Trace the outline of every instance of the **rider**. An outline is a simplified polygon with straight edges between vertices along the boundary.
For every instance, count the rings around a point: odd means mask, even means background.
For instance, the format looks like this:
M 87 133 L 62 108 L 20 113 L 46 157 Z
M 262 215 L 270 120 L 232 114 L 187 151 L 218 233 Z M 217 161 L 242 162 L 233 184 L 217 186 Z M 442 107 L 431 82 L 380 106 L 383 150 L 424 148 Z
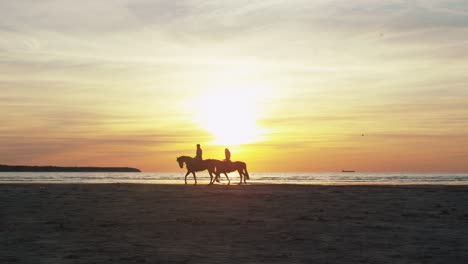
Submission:
M 195 159 L 200 160 L 202 160 L 202 150 L 200 146 L 200 144 L 195 145 L 197 146 L 196 154 Z
M 225 161 L 230 162 L 232 161 L 230 159 L 231 155 L 231 154 L 228 148 L 225 148 Z

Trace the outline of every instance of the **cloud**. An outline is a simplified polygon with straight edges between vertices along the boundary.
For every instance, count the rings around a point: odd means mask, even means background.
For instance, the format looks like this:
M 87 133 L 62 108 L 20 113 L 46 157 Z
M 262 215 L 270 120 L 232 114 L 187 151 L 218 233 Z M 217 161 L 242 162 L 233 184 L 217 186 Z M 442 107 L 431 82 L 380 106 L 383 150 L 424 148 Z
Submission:
M 221 36 L 234 35 L 255 29 L 266 29 L 270 32 L 285 29 L 280 25 L 291 25 L 304 30 L 308 28 L 313 29 L 333 30 L 348 29 L 364 31 L 376 27 L 403 30 L 410 30 L 437 27 L 466 27 L 468 23 L 466 15 L 468 5 L 462 1 L 454 1 L 444 4 L 437 1 L 412 2 L 400 1 L 385 2 L 369 0 L 356 2 L 342 1 L 298 1 L 264 1 L 260 2 L 244 1 L 136 1 L 88 1 L 77 3 L 73 1 L 15 1 L 2 3 L 3 17 L 0 24 L 3 27 L 15 27 L 36 30 L 51 30 L 61 32 L 100 32 L 109 33 L 119 31 L 123 32 L 134 30 L 139 27 L 146 27 L 165 30 L 175 30 L 175 35 L 182 33 L 198 33 L 206 37 L 210 34 Z
M 429 131 L 450 135 L 466 132 L 466 86 L 468 15 L 468 3 L 464 1 L 380 1 L 308 0 L 232 1 L 208 0 L 165 1 L 138 0 L 94 1 L 26 1 L 1 1 L 0 6 L 0 113 L 0 134 L 6 139 L 0 151 L 8 149 L 10 160 L 43 156 L 58 157 L 66 148 L 97 147 L 104 152 L 117 149 L 139 154 L 133 147 L 160 146 L 159 153 L 187 150 L 193 141 L 209 141 L 209 134 L 203 131 L 191 120 L 194 111 L 190 102 L 194 97 L 201 96 L 215 83 L 238 81 L 242 83 L 271 83 L 270 97 L 257 107 L 267 114 L 258 122 L 270 132 L 271 138 L 257 146 L 272 149 L 279 146 L 304 151 L 313 144 L 345 145 L 347 135 L 367 131 L 391 134 L 405 133 L 416 135 Z M 431 137 L 432 142 L 439 142 L 443 138 Z M 286 140 L 283 144 L 276 137 Z
M 117 27 L 124 28 L 126 19 L 125 10 L 123 1 L 112 1 L 112 3 L 104 1 L 94 2 L 96 1 L 84 1 L 79 4 L 73 1 L 61 1 L 47 0 L 45 1 L 26 1 L 2 2 L 2 19 L 0 23 L 0 28 L 4 28 L 21 32 L 33 30 L 40 30 L 53 31 L 65 33 L 65 32 L 84 33 L 88 32 L 107 31 L 111 30 Z
M 163 152 L 171 151 L 171 146 L 178 144 L 185 146 L 191 146 L 196 140 L 204 140 L 202 136 L 194 136 L 188 131 L 176 131 L 172 133 L 150 134 L 144 134 L 144 132 L 133 132 L 125 134 L 121 133 L 117 134 L 107 132 L 100 134 L 91 133 L 91 134 L 70 133 L 53 136 L 42 134 L 33 135 L 30 133 L 22 133 L 16 130 L 16 135 L 5 131 L 0 131 L 0 141 L 1 149 L 0 160 L 4 163 L 25 163 L 30 164 L 40 160 L 50 160 L 51 163 L 55 158 L 68 160 L 70 162 L 78 162 L 83 158 L 90 161 L 97 162 L 92 159 L 98 156 L 105 157 L 107 161 L 121 157 L 149 157 L 154 156 L 155 148 Z

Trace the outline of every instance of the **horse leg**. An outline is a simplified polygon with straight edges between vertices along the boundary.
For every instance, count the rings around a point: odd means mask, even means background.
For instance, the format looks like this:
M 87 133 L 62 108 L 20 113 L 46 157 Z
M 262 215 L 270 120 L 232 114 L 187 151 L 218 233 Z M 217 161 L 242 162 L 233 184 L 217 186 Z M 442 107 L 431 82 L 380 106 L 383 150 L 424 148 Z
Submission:
M 187 184 L 187 177 L 190 173 L 190 171 L 187 171 L 186 175 L 185 176 L 185 184 Z
M 228 173 L 224 173 L 228 181 L 228 185 L 230 185 L 230 179 L 227 174 Z
M 217 173 L 215 177 L 215 181 L 219 183 L 220 181 L 220 174 L 222 173 Z
M 210 185 L 214 183 L 213 175 L 212 174 L 213 172 L 212 171 L 208 171 L 210 176 L 210 184 L 209 182 Z M 216 178 L 216 175 L 215 176 Z
M 240 179 L 239 185 L 243 184 L 242 183 L 243 177 L 243 175 L 241 171 L 242 170 L 238 170 L 239 175 Z
M 197 179 L 195 173 L 196 172 L 192 172 L 195 182 L 195 186 L 197 183 Z

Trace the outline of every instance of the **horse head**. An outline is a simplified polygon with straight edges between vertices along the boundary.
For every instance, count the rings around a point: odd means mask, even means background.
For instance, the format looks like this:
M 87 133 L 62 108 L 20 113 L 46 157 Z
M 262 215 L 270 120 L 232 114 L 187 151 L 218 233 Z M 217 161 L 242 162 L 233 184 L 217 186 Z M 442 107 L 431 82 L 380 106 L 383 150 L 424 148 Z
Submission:
M 178 156 L 177 161 L 178 163 L 180 168 L 183 168 L 185 160 L 183 157 L 183 156 L 179 157 Z

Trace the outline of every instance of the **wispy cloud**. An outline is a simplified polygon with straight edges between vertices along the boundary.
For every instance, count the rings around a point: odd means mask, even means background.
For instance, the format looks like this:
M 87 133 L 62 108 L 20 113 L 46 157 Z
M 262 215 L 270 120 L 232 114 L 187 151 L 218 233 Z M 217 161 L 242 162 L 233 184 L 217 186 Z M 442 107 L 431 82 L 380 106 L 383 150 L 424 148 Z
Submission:
M 263 82 L 273 84 L 269 96 L 259 107 L 267 114 L 257 121 L 267 130 L 266 141 L 249 146 L 252 153 L 256 147 L 270 158 L 277 148 L 286 148 L 304 154 L 314 145 L 351 151 L 357 146 L 347 137 L 364 131 L 382 135 L 374 138 L 391 138 L 383 135 L 409 135 L 392 137 L 401 142 L 424 135 L 442 135 L 425 138 L 428 147 L 439 145 L 445 134 L 455 140 L 458 134 L 466 132 L 468 95 L 466 87 L 468 62 L 468 3 L 464 1 L 354 1 L 332 0 L 308 1 L 304 0 L 234 1 L 204 0 L 171 1 L 129 0 L 105 1 L 42 1 L 24 0 L 0 2 L 0 115 L 2 144 L 0 160 L 28 162 L 52 160 L 66 153 L 71 159 L 62 163 L 85 160 L 84 149 L 98 149 L 108 155 L 120 160 L 124 149 L 139 157 L 146 168 L 159 169 L 160 165 L 151 165 L 148 156 L 164 160 L 167 153 L 190 151 L 193 142 L 209 142 L 210 134 L 193 121 L 192 99 L 206 92 L 211 83 L 223 81 Z

